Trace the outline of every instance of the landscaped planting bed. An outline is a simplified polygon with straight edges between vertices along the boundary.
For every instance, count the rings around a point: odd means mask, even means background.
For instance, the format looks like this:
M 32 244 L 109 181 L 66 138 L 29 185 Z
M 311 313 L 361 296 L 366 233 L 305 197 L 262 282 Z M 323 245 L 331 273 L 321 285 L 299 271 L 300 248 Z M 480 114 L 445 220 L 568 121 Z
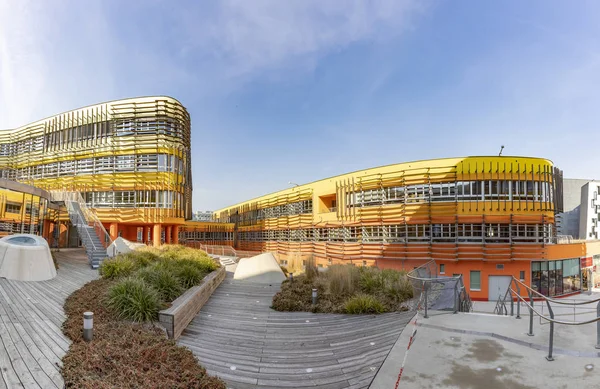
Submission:
M 272 308 L 279 311 L 301 311 L 335 313 L 364 314 L 403 311 L 409 310 L 407 301 L 413 297 L 413 289 L 404 272 L 386 269 L 382 270 L 372 267 L 358 267 L 351 265 L 331 265 L 326 271 L 320 272 L 310 260 L 304 274 L 294 277 L 293 281 L 287 280 L 282 283 L 281 290 L 273 297 Z M 317 289 L 318 297 L 316 305 L 312 305 L 312 288 Z
M 154 325 L 159 311 L 165 308 L 187 289 L 201 283 L 205 276 L 219 267 L 218 263 L 201 251 L 180 246 L 168 245 L 158 249 L 145 249 L 118 256 L 103 263 L 100 269 L 101 279 L 90 282 L 70 296 L 65 303 L 66 320 L 62 330 L 73 342 L 63 361 L 62 372 L 66 388 L 192 388 L 221 389 L 226 387 L 220 379 L 207 375 L 205 369 L 200 366 L 191 351 L 166 338 L 164 331 Z M 94 311 L 94 337 L 91 343 L 82 340 L 82 318 L 85 311 Z

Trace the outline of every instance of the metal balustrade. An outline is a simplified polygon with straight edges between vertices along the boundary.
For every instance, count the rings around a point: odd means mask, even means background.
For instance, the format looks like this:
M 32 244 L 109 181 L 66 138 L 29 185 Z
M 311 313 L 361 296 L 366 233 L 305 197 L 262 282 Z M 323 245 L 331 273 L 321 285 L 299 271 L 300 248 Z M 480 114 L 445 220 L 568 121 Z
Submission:
M 550 328 L 548 347 L 548 354 L 545 358 L 549 361 L 553 361 L 554 324 L 572 325 L 576 326 L 594 323 L 597 325 L 597 332 L 595 348 L 600 349 L 600 298 L 596 298 L 591 300 L 578 302 L 556 299 L 545 296 L 514 277 L 512 277 L 511 281 L 503 298 L 497 302 L 494 312 L 499 315 L 509 315 L 507 305 L 510 304 L 510 316 L 514 316 L 516 307 L 516 319 L 521 319 L 521 304 L 522 302 L 529 311 L 529 329 L 527 335 L 534 336 L 533 330 L 534 314 L 542 320 L 549 322 Z M 574 321 L 560 320 L 556 319 L 551 303 L 562 306 L 571 307 L 583 306 L 596 303 L 596 318 L 588 320 L 576 321 L 574 316 Z M 546 304 L 549 313 L 549 317 L 535 308 L 535 300 L 541 300 L 540 304 Z M 522 290 L 527 294 L 527 299 L 520 294 Z

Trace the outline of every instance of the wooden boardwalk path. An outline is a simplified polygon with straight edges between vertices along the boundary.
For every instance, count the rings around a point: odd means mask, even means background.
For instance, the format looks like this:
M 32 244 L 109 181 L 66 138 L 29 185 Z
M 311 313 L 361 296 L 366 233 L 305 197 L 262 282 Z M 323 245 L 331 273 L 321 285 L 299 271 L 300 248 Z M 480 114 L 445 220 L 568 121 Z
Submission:
M 269 308 L 273 296 L 280 287 L 251 284 L 233 280 L 229 274 L 179 339 L 178 343 L 191 349 L 208 372 L 218 376 L 226 381 L 228 388 L 238 389 L 253 388 L 300 388 L 307 387 L 331 389 L 352 388 L 367 388 L 388 354 L 403 329 L 413 316 L 413 312 L 395 313 L 379 315 L 349 315 L 276 312 Z
M 62 334 L 61 327 L 65 318 L 63 307 L 65 299 L 73 292 L 89 281 L 98 277 L 98 272 L 90 268 L 84 249 L 66 249 L 56 253 L 59 264 L 57 277 L 52 280 L 39 282 L 26 282 L 0 279 L 0 388 L 63 388 L 64 384 L 60 371 L 61 361 L 71 342 Z

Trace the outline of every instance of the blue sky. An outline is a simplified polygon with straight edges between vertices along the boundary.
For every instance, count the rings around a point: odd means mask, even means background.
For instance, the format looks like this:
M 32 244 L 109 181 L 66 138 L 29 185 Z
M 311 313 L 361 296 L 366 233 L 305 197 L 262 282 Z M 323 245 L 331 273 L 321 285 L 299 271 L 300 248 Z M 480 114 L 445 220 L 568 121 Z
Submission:
M 600 120 L 600 3 L 593 1 L 448 1 L 412 0 L 332 1 L 322 0 L 122 1 L 0 0 L 0 128 L 16 127 L 53 114 L 102 101 L 144 95 L 167 94 L 181 100 L 192 116 L 194 210 L 212 210 L 287 187 L 289 180 L 299 184 L 363 168 L 420 159 L 496 154 L 504 143 L 504 154 L 548 157 L 564 170 L 566 177 L 600 178 L 597 134 Z

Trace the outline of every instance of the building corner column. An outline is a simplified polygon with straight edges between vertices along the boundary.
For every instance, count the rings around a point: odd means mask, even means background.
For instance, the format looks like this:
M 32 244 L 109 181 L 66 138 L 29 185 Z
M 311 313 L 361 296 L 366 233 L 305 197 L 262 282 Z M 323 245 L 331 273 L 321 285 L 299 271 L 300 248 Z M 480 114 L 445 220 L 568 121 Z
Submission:
M 111 223 L 109 227 L 109 234 L 112 241 L 114 241 L 118 236 L 118 223 Z
M 161 244 L 161 231 L 162 227 L 161 224 L 154 224 L 153 229 L 153 246 L 155 247 L 159 247 Z
M 173 244 L 179 244 L 179 236 L 180 226 L 176 225 L 174 226 L 173 227 L 173 233 L 172 240 Z
M 172 238 L 171 240 L 172 234 L 172 227 L 173 226 L 169 225 L 165 227 L 165 243 L 167 244 L 171 244 Z

